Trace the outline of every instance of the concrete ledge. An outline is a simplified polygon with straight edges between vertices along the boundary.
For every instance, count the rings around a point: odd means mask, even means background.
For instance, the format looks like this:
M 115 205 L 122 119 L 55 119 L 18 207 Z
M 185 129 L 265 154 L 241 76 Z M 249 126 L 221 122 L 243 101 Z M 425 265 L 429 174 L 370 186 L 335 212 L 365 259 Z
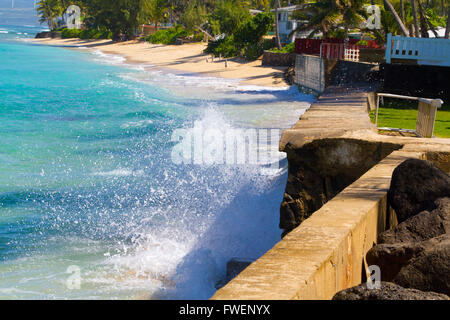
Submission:
M 365 258 L 367 251 L 375 245 L 379 233 L 396 224 L 396 216 L 388 211 L 386 200 L 393 171 L 401 163 L 409 158 L 427 159 L 434 162 L 447 172 L 450 170 L 450 139 L 423 139 L 407 137 L 396 137 L 379 135 L 376 127 L 371 123 L 367 112 L 373 103 L 373 95 L 363 91 L 334 88 L 330 88 L 302 117 L 292 128 L 284 131 L 280 143 L 280 150 L 289 154 L 315 140 L 328 139 L 351 139 L 373 142 L 395 144 L 401 149 L 394 151 L 320 208 L 287 235 L 262 257 L 253 263 L 228 284 L 216 292 L 212 299 L 222 300 L 235 299 L 243 300 L 302 299 L 306 300 L 331 299 L 336 292 L 360 284 L 367 279 Z
M 418 158 L 434 162 L 446 172 L 450 172 L 450 139 L 422 139 L 410 137 L 398 137 L 379 135 L 376 128 L 370 121 L 367 111 L 373 107 L 374 95 L 364 91 L 345 88 L 329 88 L 292 128 L 284 131 L 280 143 L 280 150 L 292 155 L 307 144 L 315 140 L 327 139 L 352 140 L 392 144 L 400 148 L 385 157 L 386 152 L 381 156 L 382 160 L 320 208 L 289 233 L 277 244 L 258 260 L 254 262 L 228 284 L 216 292 L 212 299 L 221 300 L 267 300 L 280 299 L 284 300 L 299 299 L 308 300 L 331 299 L 336 292 L 362 283 L 367 279 L 365 258 L 367 251 L 376 244 L 377 235 L 388 228 L 397 225 L 395 213 L 391 213 L 386 203 L 387 194 L 394 169 L 408 158 Z M 295 168 L 295 158 L 291 158 L 290 169 Z
M 284 238 L 262 257 L 253 263 L 237 277 L 224 287 L 216 292 L 212 299 L 268 300 L 279 299 L 285 300 L 298 299 L 331 299 L 336 292 L 361 283 L 365 276 L 365 254 L 376 242 L 377 235 L 385 230 L 390 221 L 395 221 L 387 212 L 386 196 L 393 170 L 402 162 L 408 158 L 424 158 L 425 152 L 400 151 L 395 151 L 307 219 Z

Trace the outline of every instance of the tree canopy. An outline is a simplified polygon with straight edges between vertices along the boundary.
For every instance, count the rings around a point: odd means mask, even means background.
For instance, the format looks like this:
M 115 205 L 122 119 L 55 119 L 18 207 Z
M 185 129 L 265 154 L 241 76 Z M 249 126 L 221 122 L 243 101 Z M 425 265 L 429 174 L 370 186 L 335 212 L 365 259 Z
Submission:
M 350 30 L 358 30 L 382 41 L 387 33 L 400 34 L 411 36 L 428 37 L 429 31 L 437 35 L 436 30 L 440 27 L 446 28 L 446 37 L 450 35 L 450 1 L 442 0 L 261 0 L 76 0 L 72 1 L 64 0 L 40 0 L 37 9 L 40 22 L 45 23 L 52 29 L 58 28 L 59 24 L 64 24 L 64 13 L 69 4 L 77 4 L 82 10 L 82 19 L 86 28 L 101 28 L 110 31 L 116 39 L 122 34 L 129 38 L 133 38 L 140 24 L 151 23 L 157 27 L 162 23 L 168 22 L 181 25 L 191 31 L 200 30 L 206 34 L 214 36 L 221 34 L 228 36 L 232 35 L 237 29 L 251 20 L 249 9 L 258 9 L 264 11 L 288 5 L 303 4 L 300 9 L 295 12 L 292 17 L 302 22 L 298 30 L 310 30 L 312 35 L 321 33 L 325 37 L 337 30 L 342 30 L 345 37 Z M 382 28 L 378 30 L 366 30 L 360 25 L 367 15 L 365 7 L 373 3 L 380 7 Z M 252 26 L 248 23 L 247 28 Z

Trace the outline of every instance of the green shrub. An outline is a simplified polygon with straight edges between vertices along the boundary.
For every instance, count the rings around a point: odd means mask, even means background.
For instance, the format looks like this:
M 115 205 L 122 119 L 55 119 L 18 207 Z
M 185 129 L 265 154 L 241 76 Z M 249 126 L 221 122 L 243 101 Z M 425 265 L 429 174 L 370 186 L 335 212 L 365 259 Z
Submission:
M 61 35 L 63 39 L 74 38 L 79 38 L 79 36 L 81 32 L 81 30 L 75 29 L 69 29 L 65 28 L 64 30 L 63 28 Z
M 275 47 L 275 43 L 274 38 L 270 38 L 272 39 L 263 39 L 262 44 L 263 50 L 269 50 Z
M 243 53 L 243 57 L 248 60 L 255 60 L 260 57 L 263 53 L 264 50 L 263 49 L 262 43 L 250 43 L 244 48 Z
M 213 54 L 215 49 L 225 40 L 223 39 L 219 40 L 213 41 L 209 41 L 205 50 L 203 51 L 206 53 L 208 53 Z
M 264 13 L 259 13 L 254 17 L 245 21 L 235 30 L 233 34 L 238 45 L 242 47 L 248 44 L 252 44 L 259 43 L 263 36 L 271 29 L 274 22 L 274 17 L 272 13 L 268 12 L 262 12 Z
M 103 31 L 95 31 L 97 32 L 93 35 L 93 39 L 112 39 L 112 32 L 110 31 L 105 30 Z
M 95 30 L 91 29 L 92 30 L 84 30 L 80 32 L 79 37 L 81 39 L 93 39 L 93 37 L 95 34 Z
M 148 41 L 151 43 L 156 44 L 173 44 L 175 43 L 177 38 L 183 38 L 187 37 L 191 35 L 191 33 L 182 27 L 178 25 L 174 27 L 169 29 L 161 29 L 156 32 L 148 37 Z
M 257 14 L 255 17 L 247 19 L 240 24 L 238 28 L 234 31 L 232 35 L 220 40 L 209 42 L 205 52 L 212 53 L 217 56 L 221 55 L 224 57 L 232 57 L 241 54 L 246 60 L 254 60 L 261 56 L 264 50 L 267 50 L 272 48 L 274 44 L 272 39 L 262 40 L 263 36 L 270 30 L 274 21 L 274 17 L 272 13 L 265 12 Z
M 219 45 L 215 48 L 213 52 L 215 56 L 220 56 L 220 55 L 225 58 L 231 57 L 235 56 L 239 54 L 239 51 L 235 43 L 234 36 L 232 35 L 220 41 Z
M 192 37 L 193 42 L 202 42 L 204 39 L 204 33 L 202 32 L 198 32 L 194 34 L 193 39 Z
M 88 30 L 68 29 L 66 28 L 62 30 L 62 38 L 65 39 L 70 38 L 91 39 L 111 39 L 112 37 L 112 32 L 105 30 L 106 29 L 101 30 L 93 29 Z
M 212 33 L 216 35 L 223 33 L 228 36 L 232 34 L 240 24 L 252 18 L 249 10 L 245 8 L 242 1 L 234 1 L 230 0 L 228 1 L 218 1 L 215 9 L 210 15 L 209 21 L 212 29 Z
M 368 41 L 366 40 L 361 40 L 357 42 L 356 45 L 364 46 L 368 46 Z
M 272 52 L 279 53 L 294 53 L 295 49 L 295 43 L 293 42 L 280 49 L 282 50 L 277 49 L 271 50 Z

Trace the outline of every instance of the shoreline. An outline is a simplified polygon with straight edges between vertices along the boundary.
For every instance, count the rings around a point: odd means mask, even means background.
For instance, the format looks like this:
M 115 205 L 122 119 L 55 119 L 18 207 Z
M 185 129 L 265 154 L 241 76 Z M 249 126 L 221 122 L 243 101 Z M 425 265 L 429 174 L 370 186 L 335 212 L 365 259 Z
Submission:
M 203 53 L 207 45 L 203 43 L 197 43 L 178 45 L 169 45 L 151 44 L 147 42 L 129 41 L 116 43 L 109 40 L 54 39 L 45 38 L 43 39 L 30 39 L 29 43 L 44 45 L 76 49 L 86 48 L 92 51 L 97 50 L 106 54 L 112 54 L 121 56 L 126 59 L 126 63 L 137 64 L 147 64 L 155 68 L 162 70 L 170 70 L 189 73 L 198 76 L 206 76 L 227 79 L 239 80 L 239 85 L 250 85 L 279 88 L 288 88 L 291 86 L 284 80 L 284 73 L 285 67 L 274 67 L 262 66 L 260 60 L 250 62 L 237 58 L 228 59 L 226 68 L 224 59 L 211 62 L 211 55 Z
M 71 222 L 76 218 L 76 226 L 94 234 L 101 240 L 114 238 L 117 233 L 120 242 L 125 237 L 126 243 L 85 242 L 82 234 L 77 238 L 67 237 L 64 229 L 54 226 L 66 246 L 60 249 L 49 245 L 47 253 L 56 259 L 65 259 L 69 254 L 86 273 L 81 291 L 65 292 L 63 287 L 49 285 L 52 295 L 62 298 L 132 298 L 139 297 L 208 299 L 215 291 L 215 283 L 202 280 L 219 278 L 228 260 L 239 255 L 256 259 L 279 240 L 278 209 L 285 182 L 285 174 L 280 178 L 261 174 L 260 169 L 251 167 L 237 168 L 219 167 L 215 170 L 190 166 L 178 166 L 167 164 L 171 152 L 165 152 L 172 129 L 191 128 L 191 120 L 201 120 L 207 128 L 227 128 L 233 124 L 231 118 L 250 127 L 266 128 L 266 122 L 285 121 L 283 114 L 305 107 L 310 103 L 292 103 L 298 93 L 297 88 L 256 92 L 233 87 L 215 91 L 209 87 L 212 78 L 193 77 L 184 79 L 174 83 L 175 93 L 186 93 L 196 104 L 178 104 L 178 97 L 165 90 L 148 90 L 137 77 L 131 77 L 130 86 L 121 86 L 120 81 L 130 74 L 142 76 L 142 72 L 129 72 L 123 56 L 110 58 L 126 66 L 117 70 L 98 62 L 103 56 L 91 57 L 91 53 L 103 47 L 71 51 L 39 47 L 30 41 L 28 45 L 17 47 L 18 55 L 6 55 L 15 62 L 4 63 L 4 69 L 16 66 L 8 85 L 12 87 L 26 75 L 26 81 L 33 84 L 44 94 L 36 103 L 38 116 L 32 117 L 28 126 L 41 128 L 42 119 L 46 120 L 45 131 L 59 149 L 33 148 L 30 154 L 39 160 L 44 152 L 51 152 L 47 162 L 30 165 L 30 175 L 45 170 L 44 175 L 38 175 L 39 182 L 54 190 L 59 188 L 70 189 L 74 197 L 62 192 L 61 198 L 56 200 L 56 207 L 73 200 L 64 210 L 58 210 L 56 215 Z M 14 276 L 35 272 L 37 276 L 44 277 L 53 270 L 33 268 L 49 256 L 37 251 Z M 14 293 L 18 298 L 33 297 L 41 294 L 40 284 L 34 279 L 24 286 L 37 293 Z M 156 68 L 155 84 L 171 83 L 173 78 Z M 15 97 L 31 95 L 31 90 L 22 91 L 18 85 L 11 104 L 14 108 Z M 69 168 L 71 172 L 60 180 L 55 179 L 61 168 Z M 53 207 L 52 193 L 43 193 L 42 198 Z M 175 279 L 179 287 L 172 290 L 164 279 Z M 60 145 L 71 151 L 58 158 Z M 194 117 L 184 118 L 184 111 L 192 108 Z M 35 136 L 35 143 L 46 140 L 44 133 Z M 63 264 L 54 264 L 62 268 L 58 280 L 65 279 Z M 216 78 L 220 85 L 237 82 Z M 46 226 L 43 222 L 43 244 L 47 239 Z M 93 247 L 91 256 L 83 256 L 89 246 Z M 96 198 L 98 186 L 102 187 L 102 197 Z M 213 107 L 202 101 L 207 99 L 216 102 Z M 91 225 L 81 227 L 82 221 L 94 221 Z M 23 63 L 21 59 L 28 60 L 30 55 L 33 59 L 32 64 Z M 291 89 L 294 97 L 283 103 L 280 98 L 291 97 Z M 134 194 L 137 200 L 123 205 Z M 72 69 L 79 71 L 80 77 L 73 77 Z M 77 210 L 81 200 L 88 206 Z M 48 105 L 56 101 L 57 105 L 52 110 Z M 92 189 L 83 186 L 94 184 Z M 16 120 L 12 125 L 21 125 Z M 214 252 L 213 261 L 209 252 Z M 204 81 L 208 86 L 200 87 Z

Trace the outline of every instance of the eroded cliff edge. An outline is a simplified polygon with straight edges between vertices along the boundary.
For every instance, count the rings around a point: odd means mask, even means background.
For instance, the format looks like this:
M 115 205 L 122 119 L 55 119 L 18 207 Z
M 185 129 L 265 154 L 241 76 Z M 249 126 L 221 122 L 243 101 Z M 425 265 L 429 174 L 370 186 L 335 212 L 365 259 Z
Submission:
M 401 145 L 391 143 L 373 142 L 363 140 L 343 138 L 327 138 L 313 141 L 298 148 L 287 145 L 284 150 L 287 154 L 289 164 L 288 179 L 280 212 L 280 227 L 283 231 L 283 236 L 298 226 L 313 213 L 334 197 L 393 151 L 401 148 Z

